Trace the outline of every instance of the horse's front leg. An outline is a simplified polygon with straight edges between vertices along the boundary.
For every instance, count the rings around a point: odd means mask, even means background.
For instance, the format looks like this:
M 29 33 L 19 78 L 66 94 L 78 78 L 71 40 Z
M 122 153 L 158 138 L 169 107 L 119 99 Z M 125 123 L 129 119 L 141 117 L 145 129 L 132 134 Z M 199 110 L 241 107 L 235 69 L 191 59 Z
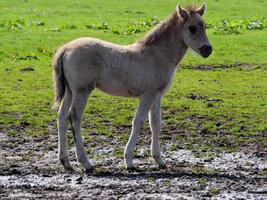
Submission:
M 76 155 L 77 159 L 86 170 L 88 172 L 90 172 L 93 168 L 87 157 L 84 147 L 84 144 L 81 135 L 81 123 L 84 109 L 90 92 L 81 90 L 76 92 L 73 92 L 73 98 L 71 107 L 69 115 L 70 122 L 74 138 L 75 145 L 76 147 Z
M 140 131 L 144 121 L 145 120 L 150 108 L 150 107 L 155 99 L 156 95 L 157 94 L 144 94 L 146 95 L 142 95 L 139 99 L 139 103 L 138 108 L 132 123 L 132 131 L 129 139 L 125 149 L 124 156 L 126 167 L 127 169 L 131 169 L 134 168 L 133 161 L 132 162 L 134 149 L 136 145 Z
M 150 127 L 152 134 L 151 151 L 151 155 L 160 168 L 166 168 L 166 165 L 164 161 L 162 160 L 161 155 L 160 143 L 159 138 L 161 124 L 162 122 L 161 117 L 160 106 L 161 98 L 162 97 L 158 96 L 152 105 L 149 114 L 149 119 Z

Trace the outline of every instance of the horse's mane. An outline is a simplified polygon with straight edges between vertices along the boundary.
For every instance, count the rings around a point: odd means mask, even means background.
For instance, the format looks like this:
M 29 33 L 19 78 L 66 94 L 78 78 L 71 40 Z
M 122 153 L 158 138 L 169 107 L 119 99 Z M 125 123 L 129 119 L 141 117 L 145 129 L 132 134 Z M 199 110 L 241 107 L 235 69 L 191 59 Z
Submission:
M 196 13 L 198 8 L 197 5 L 187 5 L 185 8 L 189 13 L 190 14 Z
M 176 10 L 172 15 L 165 20 L 163 21 L 155 27 L 152 31 L 148 32 L 148 34 L 138 41 L 138 43 L 144 46 L 147 46 L 158 41 L 164 35 L 170 35 L 173 26 L 182 21 L 182 19 L 179 14 L 178 15 Z M 186 5 L 186 10 L 191 14 L 195 13 L 197 9 L 197 6 L 195 5 L 188 5 L 187 7 Z
M 171 28 L 179 19 L 179 15 L 178 17 L 176 10 L 170 17 L 160 23 L 153 29 L 141 39 L 137 42 L 145 46 L 146 46 L 153 43 L 157 41 L 161 38 L 163 34 L 169 34 L 171 30 Z

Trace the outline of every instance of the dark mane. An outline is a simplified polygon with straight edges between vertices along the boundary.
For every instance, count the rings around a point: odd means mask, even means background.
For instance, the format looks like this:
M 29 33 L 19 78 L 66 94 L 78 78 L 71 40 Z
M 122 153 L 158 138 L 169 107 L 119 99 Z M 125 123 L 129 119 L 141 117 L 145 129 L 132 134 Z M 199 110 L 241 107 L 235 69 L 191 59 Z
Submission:
M 170 17 L 163 21 L 159 24 L 151 31 L 144 37 L 140 40 L 137 42 L 140 43 L 142 45 L 146 46 L 153 43 L 157 41 L 164 35 L 169 35 L 172 30 L 171 27 L 173 27 L 180 19 L 176 11 L 170 16 Z
M 144 46 L 147 46 L 158 41 L 163 37 L 166 36 L 170 36 L 173 30 L 172 28 L 179 23 L 183 21 L 183 20 L 177 12 L 176 10 L 170 17 L 163 21 L 159 24 L 141 39 L 137 42 L 140 44 Z M 190 15 L 191 15 L 197 12 L 198 10 L 198 6 L 196 5 L 187 5 L 185 8 Z
M 196 13 L 198 8 L 196 5 L 187 5 L 185 8 L 189 13 L 190 14 Z

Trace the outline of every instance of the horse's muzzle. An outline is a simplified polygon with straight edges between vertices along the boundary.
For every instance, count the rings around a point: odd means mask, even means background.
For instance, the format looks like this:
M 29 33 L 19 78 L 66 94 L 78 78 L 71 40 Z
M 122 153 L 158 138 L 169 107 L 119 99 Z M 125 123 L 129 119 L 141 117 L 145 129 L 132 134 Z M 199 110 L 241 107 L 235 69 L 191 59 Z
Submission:
M 212 46 L 210 45 L 204 45 L 200 48 L 199 49 L 201 56 L 205 58 L 209 57 L 209 56 L 212 52 Z

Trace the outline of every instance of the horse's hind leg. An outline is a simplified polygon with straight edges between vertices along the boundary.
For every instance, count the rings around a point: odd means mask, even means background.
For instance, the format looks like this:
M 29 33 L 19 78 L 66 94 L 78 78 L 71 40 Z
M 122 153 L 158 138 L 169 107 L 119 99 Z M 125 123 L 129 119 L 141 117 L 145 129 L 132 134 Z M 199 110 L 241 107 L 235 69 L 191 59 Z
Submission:
M 69 109 L 71 104 L 72 98 L 71 93 L 67 87 L 65 93 L 65 94 L 60 106 L 59 110 L 57 123 L 58 129 L 58 144 L 59 148 L 58 152 L 59 156 L 59 159 L 63 166 L 66 170 L 72 170 L 70 163 L 68 151 L 67 135 L 68 123 L 68 117 Z
M 84 144 L 81 135 L 81 124 L 84 108 L 85 108 L 88 97 L 91 91 L 85 90 L 81 90 L 75 91 L 71 94 L 73 95 L 71 108 L 70 110 L 69 117 L 73 134 L 76 148 L 76 155 L 77 159 L 86 170 L 88 172 L 92 170 L 92 166 L 89 161 L 86 154 L 84 147 Z

